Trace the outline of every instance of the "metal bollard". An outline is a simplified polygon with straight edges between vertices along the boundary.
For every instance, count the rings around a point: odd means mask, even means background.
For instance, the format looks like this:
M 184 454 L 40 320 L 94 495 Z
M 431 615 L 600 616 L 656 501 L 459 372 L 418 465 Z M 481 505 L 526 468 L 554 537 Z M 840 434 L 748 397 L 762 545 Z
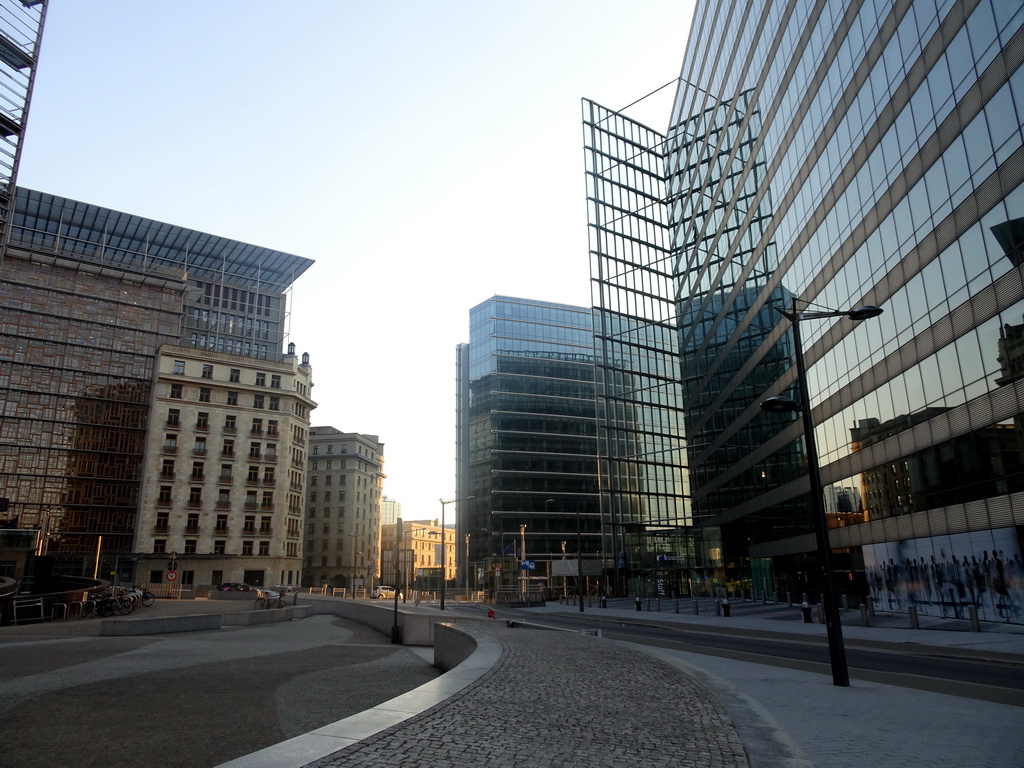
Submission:
M 693 602 L 693 615 L 699 615 L 699 604 L 698 600 L 694 599 Z
M 789 607 L 793 607 L 793 602 L 792 593 L 790 592 L 786 592 L 786 603 L 787 601 Z
M 731 609 L 728 597 L 722 601 L 722 605 L 723 617 L 728 618 L 731 616 Z
M 656 599 L 656 610 L 657 612 L 661 612 L 661 601 L 660 597 Z
M 637 612 L 640 612 L 642 609 L 641 599 L 639 595 L 635 597 L 635 608 Z
M 919 624 L 917 612 L 915 605 L 908 608 L 908 612 L 910 620 L 910 625 L 912 629 L 919 629 Z
M 844 613 L 849 611 L 849 607 L 848 594 L 841 594 L 841 608 Z
M 811 607 L 805 600 L 802 604 L 800 609 L 802 614 L 803 623 L 812 623 L 811 612 Z
M 980 632 L 981 628 L 979 623 L 977 606 L 971 604 L 968 608 L 968 615 L 971 627 L 971 631 Z
M 859 605 L 859 609 L 861 618 L 861 622 L 862 626 L 869 627 L 870 623 L 869 615 L 867 606 L 863 603 Z
M 651 599 L 649 596 L 647 599 L 647 612 L 651 612 Z

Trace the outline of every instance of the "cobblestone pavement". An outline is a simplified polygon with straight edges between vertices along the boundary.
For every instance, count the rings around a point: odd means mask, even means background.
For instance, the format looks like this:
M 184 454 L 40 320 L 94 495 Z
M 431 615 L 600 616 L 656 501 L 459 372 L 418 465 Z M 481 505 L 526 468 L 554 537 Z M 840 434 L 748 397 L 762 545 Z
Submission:
M 491 624 L 482 629 L 502 643 L 504 651 L 492 670 L 477 682 L 445 702 L 357 744 L 310 764 L 307 768 L 394 766 L 417 768 L 493 766 L 565 767 L 633 766 L 687 768 L 748 768 L 745 749 L 728 717 L 714 696 L 693 678 L 667 664 L 624 646 L 572 633 L 509 628 Z M 644 701 L 651 706 L 637 708 Z

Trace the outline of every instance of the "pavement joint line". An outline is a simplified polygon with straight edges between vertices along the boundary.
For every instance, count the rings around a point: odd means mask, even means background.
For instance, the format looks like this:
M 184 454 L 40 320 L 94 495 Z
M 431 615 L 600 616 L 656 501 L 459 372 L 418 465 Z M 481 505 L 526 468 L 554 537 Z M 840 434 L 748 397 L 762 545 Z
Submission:
M 479 633 L 472 633 L 478 647 L 466 660 L 448 672 L 421 686 L 365 711 L 263 749 L 221 764 L 216 768 L 298 768 L 342 750 L 438 705 L 475 683 L 493 668 L 503 651 L 500 641 Z

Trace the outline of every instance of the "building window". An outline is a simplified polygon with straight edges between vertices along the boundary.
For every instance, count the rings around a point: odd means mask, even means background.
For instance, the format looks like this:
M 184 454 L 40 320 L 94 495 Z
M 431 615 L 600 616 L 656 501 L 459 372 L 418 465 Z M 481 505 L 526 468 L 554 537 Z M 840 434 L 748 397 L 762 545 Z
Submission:
M 176 360 L 173 364 L 172 372 L 173 374 L 182 375 L 185 373 L 185 361 Z
M 253 544 L 251 540 L 247 540 L 242 542 L 242 556 L 251 556 L 253 553 Z
M 261 444 L 257 442 L 254 442 L 250 444 L 249 458 L 254 459 L 259 459 L 261 455 Z
M 222 455 L 226 457 L 234 457 L 234 439 L 224 439 L 223 444 L 222 451 Z
M 205 431 L 209 429 L 209 414 L 206 412 L 198 412 L 197 417 L 196 425 L 196 429 L 201 431 Z
M 270 552 L 270 541 L 259 541 L 259 556 L 269 556 Z
M 280 411 L 280 398 L 272 396 L 269 399 L 269 410 L 276 411 Z
M 203 364 L 202 369 L 201 378 L 213 380 L 213 365 Z
M 240 382 L 240 369 L 235 369 L 231 368 L 229 372 L 229 382 L 236 383 Z
M 217 555 L 221 555 L 225 554 L 226 546 L 226 542 L 223 540 L 215 540 L 213 548 L 213 554 Z
M 230 489 L 226 488 L 221 488 L 218 492 L 218 497 L 217 504 L 219 508 L 230 508 Z M 218 520 L 221 518 L 218 515 Z
M 262 507 L 265 509 L 273 509 L 273 491 L 263 491 Z
M 248 472 L 247 481 L 251 483 L 255 483 L 259 481 L 259 467 L 250 465 L 248 468 Z
M 271 529 L 272 519 L 270 516 L 261 516 L 260 529 L 260 533 L 264 535 L 270 535 L 272 528 Z
M 205 455 L 207 451 L 207 442 L 205 436 L 197 436 L 195 440 L 194 453 L 197 455 Z
M 169 397 L 173 399 L 182 399 L 182 384 L 171 384 L 170 387 Z
M 281 388 L 281 375 L 271 375 L 271 385 L 270 383 L 271 388 Z
M 184 546 L 184 553 L 189 554 L 195 554 L 197 551 L 197 541 L 194 539 L 186 539 Z
M 156 517 L 155 530 L 156 532 L 167 533 L 169 528 L 169 512 L 158 512 Z
M 268 437 L 276 437 L 279 435 L 278 428 L 278 420 L 268 420 L 267 427 L 267 433 Z
M 180 427 L 180 409 L 169 409 L 167 417 L 167 426 L 172 427 Z
M 324 479 L 325 479 L 325 483 L 324 484 L 328 486 L 332 485 L 332 477 L 331 475 L 327 475 Z
M 200 402 L 211 402 L 211 390 L 208 388 L 200 388 L 199 393 L 199 398 L 198 398 Z
M 162 553 L 166 552 L 166 539 L 154 539 L 153 544 L 153 553 Z
M 314 447 L 313 445 L 313 453 L 314 455 L 318 455 L 320 451 L 319 450 L 320 446 L 319 445 L 315 445 Z
M 262 409 L 264 408 L 264 395 L 253 395 L 253 408 Z
M 171 486 L 160 486 L 158 500 L 158 504 L 165 505 L 170 505 L 171 501 Z
M 255 509 L 257 504 L 256 491 L 247 491 L 246 496 L 245 507 L 248 509 Z
M 174 477 L 175 463 L 174 459 L 164 459 L 162 463 L 161 474 L 161 478 L 171 479 Z
M 315 507 L 311 507 L 309 508 L 308 509 L 308 517 L 313 518 L 317 517 L 316 516 L 316 509 Z
M 233 415 L 226 415 L 224 421 L 223 430 L 224 432 L 233 433 L 236 431 L 236 417 Z
M 201 499 L 202 489 L 199 487 L 190 487 L 189 500 L 188 499 L 189 506 L 199 506 L 201 503 Z
M 223 570 L 213 570 L 211 577 L 211 583 L 215 586 L 220 586 L 223 582 Z
M 333 454 L 333 445 L 329 444 L 327 446 L 327 454 Z
M 191 513 L 187 515 L 186 528 L 186 532 L 193 534 L 197 533 L 199 529 L 199 517 L 198 513 Z
M 275 469 L 271 466 L 267 466 L 264 471 L 264 475 L 263 479 L 264 483 L 272 484 L 275 480 Z
M 263 420 L 259 418 L 253 418 L 251 425 L 251 435 L 263 435 Z
M 204 462 L 193 462 L 192 472 L 191 476 L 193 480 L 203 480 L 204 476 Z
M 266 374 L 258 371 L 255 375 L 255 384 L 258 386 L 266 386 Z
M 228 529 L 228 515 L 217 515 L 215 531 L 217 533 L 226 533 Z
M 226 401 L 227 405 L 237 406 L 238 402 L 238 392 L 234 391 L 228 391 L 226 397 Z

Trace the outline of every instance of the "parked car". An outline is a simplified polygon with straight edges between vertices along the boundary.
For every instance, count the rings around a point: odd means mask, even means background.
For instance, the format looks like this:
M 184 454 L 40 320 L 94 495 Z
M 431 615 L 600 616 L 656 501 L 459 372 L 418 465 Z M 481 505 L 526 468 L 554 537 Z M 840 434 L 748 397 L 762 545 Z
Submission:
M 258 588 L 249 585 L 245 583 L 224 583 L 217 587 L 217 591 L 258 591 Z
M 372 597 L 375 599 L 391 599 L 395 598 L 395 588 L 391 586 L 382 585 L 377 587 L 373 590 Z

